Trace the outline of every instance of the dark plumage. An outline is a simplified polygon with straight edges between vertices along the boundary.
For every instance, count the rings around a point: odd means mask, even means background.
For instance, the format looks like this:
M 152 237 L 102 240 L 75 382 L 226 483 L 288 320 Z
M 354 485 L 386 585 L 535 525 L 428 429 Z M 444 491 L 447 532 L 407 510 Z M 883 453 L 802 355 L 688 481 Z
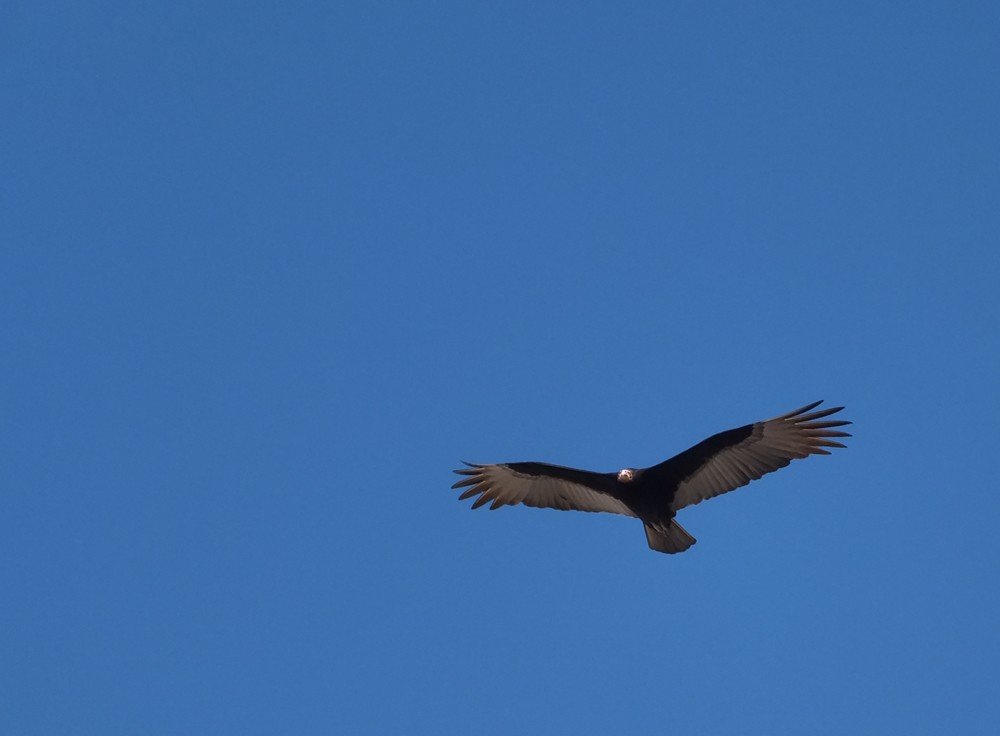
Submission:
M 812 412 L 821 402 L 815 402 L 788 414 L 716 434 L 668 460 L 645 469 L 624 469 L 616 473 L 598 473 L 542 463 L 528 462 L 483 465 L 464 463 L 470 467 L 454 471 L 466 477 L 454 484 L 453 488 L 471 486 L 460 495 L 460 500 L 477 496 L 472 509 L 490 503 L 490 509 L 517 504 L 566 510 L 615 513 L 639 518 L 643 522 L 649 547 L 663 553 L 676 553 L 686 550 L 697 541 L 673 519 L 678 510 L 735 489 L 789 464 L 791 460 L 815 454 L 831 454 L 824 448 L 845 446 L 830 438 L 851 436 L 833 428 L 851 424 L 844 420 L 824 420 L 844 407 L 835 407 Z

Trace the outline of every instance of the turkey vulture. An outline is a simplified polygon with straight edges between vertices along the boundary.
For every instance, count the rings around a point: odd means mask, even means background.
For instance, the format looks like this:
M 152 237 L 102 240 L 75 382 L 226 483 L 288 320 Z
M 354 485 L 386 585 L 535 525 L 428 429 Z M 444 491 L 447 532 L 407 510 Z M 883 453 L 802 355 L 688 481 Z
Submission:
M 830 454 L 826 447 L 846 447 L 831 438 L 851 436 L 834 428 L 851 422 L 825 419 L 844 407 L 815 410 L 821 400 L 790 413 L 713 435 L 671 459 L 644 469 L 625 468 L 616 473 L 598 473 L 536 462 L 522 462 L 484 465 L 463 463 L 469 467 L 453 471 L 464 477 L 451 488 L 471 486 L 460 495 L 460 501 L 478 495 L 472 509 L 491 502 L 491 509 L 522 503 L 528 506 L 594 512 L 609 512 L 641 519 L 650 549 L 666 553 L 682 553 L 697 540 L 674 520 L 676 511 L 730 491 L 789 464 L 791 460 L 815 454 Z

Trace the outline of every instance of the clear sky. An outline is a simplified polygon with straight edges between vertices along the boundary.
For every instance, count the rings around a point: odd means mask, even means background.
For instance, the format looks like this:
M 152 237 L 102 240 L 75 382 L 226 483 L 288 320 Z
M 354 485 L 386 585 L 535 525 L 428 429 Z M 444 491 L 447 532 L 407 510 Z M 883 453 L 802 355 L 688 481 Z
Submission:
M 923 734 L 1000 732 L 1000 506 L 995 465 L 1000 409 L 1000 13 L 995 2 L 508 2 L 14 2 L 0 10 L 0 345 L 0 732 L 7 734 Z M 854 436 L 845 450 L 799 462 L 746 488 L 682 512 L 679 520 L 700 542 L 681 556 L 655 554 L 632 518 L 520 508 L 472 512 L 450 488 L 458 462 L 544 461 L 602 471 L 653 464 L 718 431 L 781 414 L 818 399 L 846 405 Z

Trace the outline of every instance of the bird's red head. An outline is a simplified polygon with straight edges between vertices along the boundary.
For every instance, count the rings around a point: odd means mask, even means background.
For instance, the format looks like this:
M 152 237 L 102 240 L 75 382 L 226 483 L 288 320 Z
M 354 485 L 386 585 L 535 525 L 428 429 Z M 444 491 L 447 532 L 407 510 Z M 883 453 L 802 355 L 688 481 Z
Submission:
M 618 482 L 623 483 L 629 483 L 634 479 L 635 475 L 635 470 L 626 468 L 619 471 L 617 477 Z

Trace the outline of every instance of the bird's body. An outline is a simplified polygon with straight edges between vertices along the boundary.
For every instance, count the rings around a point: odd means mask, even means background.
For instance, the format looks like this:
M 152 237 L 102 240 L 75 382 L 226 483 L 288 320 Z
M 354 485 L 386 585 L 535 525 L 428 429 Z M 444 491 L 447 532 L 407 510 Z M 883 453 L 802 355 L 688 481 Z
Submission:
M 626 468 L 616 473 L 598 473 L 536 462 L 525 462 L 470 466 L 454 472 L 467 477 L 454 484 L 453 488 L 471 486 L 459 496 L 463 499 L 478 495 L 473 508 L 489 503 L 491 509 L 522 503 L 529 506 L 582 511 L 615 513 L 639 518 L 644 524 L 648 543 L 652 549 L 667 553 L 682 552 L 696 542 L 673 518 L 680 509 L 732 490 L 788 464 L 792 460 L 814 454 L 829 454 L 825 447 L 845 447 L 831 438 L 851 436 L 834 428 L 851 422 L 823 419 L 843 409 L 838 407 L 811 412 L 822 402 L 816 402 L 791 413 L 716 434 L 662 463 L 643 469 Z

